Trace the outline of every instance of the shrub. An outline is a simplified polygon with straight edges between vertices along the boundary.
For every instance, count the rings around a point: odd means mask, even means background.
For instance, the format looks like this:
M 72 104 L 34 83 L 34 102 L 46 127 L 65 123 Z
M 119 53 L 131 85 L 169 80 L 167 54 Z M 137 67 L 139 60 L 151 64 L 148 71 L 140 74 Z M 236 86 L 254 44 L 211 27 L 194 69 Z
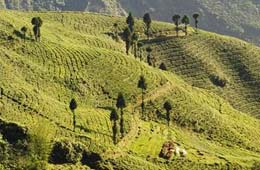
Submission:
M 94 167 L 98 166 L 96 164 L 103 159 L 101 157 L 98 153 L 91 152 L 85 151 L 83 152 L 82 161 L 81 159 L 82 164 L 87 165 L 90 167 Z
M 6 122 L 0 119 L 0 132 L 2 135 L 3 139 L 7 141 L 7 142 L 11 144 L 15 144 L 22 141 L 26 140 L 28 137 L 27 133 L 27 129 L 20 126 L 14 123 L 12 123 Z
M 224 87 L 226 86 L 227 82 L 228 81 L 220 77 L 215 75 L 211 75 L 210 78 L 211 82 L 215 85 L 223 88 Z
M 59 164 L 72 163 L 74 164 L 78 162 L 82 159 L 82 154 L 84 149 L 83 148 L 80 144 L 74 144 L 68 141 L 69 140 L 64 140 L 62 141 L 58 141 L 54 143 L 51 153 L 50 158 L 50 162 L 54 164 Z

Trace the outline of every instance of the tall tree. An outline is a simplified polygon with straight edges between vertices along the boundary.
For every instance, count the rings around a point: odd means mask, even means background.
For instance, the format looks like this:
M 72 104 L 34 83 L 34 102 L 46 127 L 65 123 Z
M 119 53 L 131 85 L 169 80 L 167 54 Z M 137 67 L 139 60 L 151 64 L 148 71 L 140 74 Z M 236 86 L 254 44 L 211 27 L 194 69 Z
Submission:
M 126 50 L 126 54 L 129 55 L 129 51 L 131 47 L 132 41 L 132 34 L 130 29 L 129 28 L 125 28 L 125 29 L 123 33 L 123 38 L 125 42 Z
M 167 100 L 164 104 L 164 108 L 166 111 L 166 118 L 168 123 L 168 127 L 170 124 L 170 111 L 172 110 L 172 106 L 170 102 L 168 101 Z
M 26 39 L 26 34 L 28 29 L 26 29 L 28 28 L 24 26 L 21 28 L 21 32 L 23 33 L 24 43 Z
M 40 40 L 41 34 L 41 30 L 40 29 L 43 23 L 42 19 L 39 17 L 35 17 L 31 19 L 33 20 L 31 22 L 33 26 L 34 24 L 33 30 L 35 38 L 35 42 L 36 41 Z
M 119 41 L 119 36 L 118 31 L 119 33 L 118 24 L 116 23 L 113 24 L 114 30 L 114 39 L 117 41 Z
M 133 17 L 131 12 L 130 12 L 126 20 L 126 22 L 128 25 L 128 27 L 133 34 L 134 31 L 134 26 L 135 24 L 134 17 Z
M 185 25 L 185 34 L 187 37 L 188 33 L 187 27 L 190 22 L 189 17 L 186 15 L 184 15 L 181 22 Z
M 153 66 L 155 65 L 154 60 L 151 54 L 152 50 L 152 48 L 151 47 L 147 47 L 146 50 L 147 54 L 148 52 L 147 57 L 147 61 L 148 65 Z
M 120 119 L 120 128 L 121 138 L 125 137 L 124 136 L 124 114 L 123 110 L 126 106 L 126 103 L 124 97 L 122 93 L 119 93 L 118 96 L 116 106 L 119 110 L 120 108 L 120 114 L 121 112 Z
M 145 79 L 144 76 L 140 76 L 140 78 L 138 82 L 138 89 L 139 87 L 142 91 L 142 102 L 141 106 L 142 110 L 142 117 L 144 114 L 144 110 L 145 108 L 144 103 L 144 99 L 145 91 L 147 88 L 147 84 Z
M 141 62 L 142 58 L 142 49 L 141 48 L 143 47 L 143 43 L 139 41 L 137 44 L 138 50 L 138 56 Z
M 118 129 L 117 126 L 117 122 L 119 118 L 118 114 L 116 110 L 117 109 L 112 109 L 110 116 L 110 120 L 113 121 L 113 125 L 112 129 L 113 133 L 113 141 L 115 145 L 117 142 L 117 133 Z
M 139 37 L 137 33 L 134 33 L 132 36 L 132 43 L 134 51 L 134 55 L 136 59 L 137 57 L 137 52 Z
M 178 32 L 179 34 L 179 21 L 181 17 L 181 16 L 177 14 L 173 16 L 172 19 L 176 27 L 175 29 L 176 31 L 176 35 L 179 36 Z
M 193 13 L 193 19 L 194 17 L 196 32 L 198 28 L 198 24 L 199 20 L 198 22 L 199 14 L 195 13 L 194 15 Z
M 146 33 L 148 40 L 150 36 L 150 32 L 152 21 L 151 17 L 149 13 L 145 13 L 147 14 L 144 14 L 143 19 L 144 24 L 145 22 L 146 28 L 145 35 Z
M 72 111 L 73 115 L 73 130 L 75 133 L 76 122 L 76 118 L 75 111 L 77 107 L 77 103 L 75 99 L 73 98 L 71 101 L 69 106 L 71 111 Z

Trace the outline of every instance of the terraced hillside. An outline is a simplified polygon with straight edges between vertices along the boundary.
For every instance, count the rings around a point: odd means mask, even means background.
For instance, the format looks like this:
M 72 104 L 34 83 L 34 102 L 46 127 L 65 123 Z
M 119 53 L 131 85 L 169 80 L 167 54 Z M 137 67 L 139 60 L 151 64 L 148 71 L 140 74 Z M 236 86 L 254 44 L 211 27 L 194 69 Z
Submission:
M 50 160 L 46 166 L 50 169 L 83 169 L 89 167 L 97 169 L 151 169 L 243 169 L 258 168 L 260 160 L 260 128 L 257 98 L 258 83 L 257 72 L 258 60 L 257 55 L 260 50 L 256 47 L 235 39 L 201 31 L 197 34 L 189 27 L 189 37 L 176 38 L 171 24 L 157 22 L 153 23 L 152 31 L 155 36 L 150 41 L 142 40 L 146 46 L 151 46 L 158 62 L 163 61 L 170 70 L 165 71 L 149 66 L 146 62 L 135 59 L 133 55 L 125 56 L 124 43 L 113 40 L 109 35 L 113 28 L 114 23 L 118 22 L 121 31 L 125 25 L 125 18 L 83 13 L 33 12 L 1 11 L 0 16 L 0 93 L 0 145 L 1 153 L 6 154 L 1 160 L 1 168 L 8 169 L 29 168 L 25 161 L 32 162 L 38 161 L 45 157 L 42 151 L 46 150 L 47 157 L 52 157 L 55 152 L 54 146 L 60 146 L 56 143 L 62 141 L 72 150 L 76 151 L 65 155 L 75 154 L 70 157 L 77 158 L 75 162 Z M 110 119 L 111 108 L 115 107 L 115 102 L 119 92 L 123 93 L 126 99 L 127 105 L 125 109 L 125 137 L 114 146 L 112 138 L 112 123 Z M 18 32 L 22 26 L 31 27 L 30 22 L 33 16 L 39 16 L 43 19 L 42 34 L 42 42 L 34 42 L 29 31 L 26 42 L 20 38 Z M 165 160 L 158 157 L 162 146 L 167 140 L 173 140 L 188 151 L 187 157 L 175 157 L 171 160 Z M 145 97 L 145 113 L 141 118 L 141 90 L 137 88 L 138 80 L 143 73 L 148 85 Z M 166 100 L 170 100 L 173 104 L 170 126 L 167 126 L 163 105 Z M 72 98 L 76 99 L 78 106 L 76 110 L 76 132 L 73 131 L 72 116 L 69 105 Z M 226 86 L 222 88 L 212 84 L 209 76 L 213 74 L 227 80 Z M 21 145 L 27 149 L 37 156 L 31 158 L 29 154 L 21 152 Z M 135 29 L 142 34 L 143 24 L 139 20 Z M 143 49 L 143 59 L 147 53 Z M 40 152 L 36 152 L 39 147 L 43 148 Z M 58 154 L 63 154 L 62 148 Z M 24 137 L 27 142 L 22 143 Z
M 260 81 L 259 74 L 259 61 L 260 57 L 259 52 L 259 48 L 253 45 L 244 42 L 237 39 L 218 35 L 202 31 L 199 31 L 199 34 L 195 34 L 191 36 L 171 39 L 165 38 L 158 42 L 154 41 L 147 43 L 155 49 L 153 55 L 158 58 L 158 64 L 162 62 L 166 63 L 168 69 L 175 73 L 184 79 L 185 81 L 194 86 L 209 90 L 229 101 L 232 106 L 238 110 L 252 115 L 259 118 L 260 114 L 259 109 L 260 96 L 259 85 Z M 226 82 L 225 87 L 221 87 L 214 81 L 214 77 L 218 78 Z
M 0 0 L 0 9 L 30 10 L 43 11 L 47 10 L 66 11 L 83 11 L 103 13 L 114 15 L 126 15 L 130 10 L 135 16 L 142 17 L 145 12 L 149 12 L 153 17 L 154 19 L 164 21 L 172 22 L 172 16 L 177 13 L 183 15 L 193 16 L 194 12 L 200 13 L 199 26 L 204 29 L 210 31 L 240 38 L 247 41 L 252 42 L 258 45 L 260 44 L 259 37 L 260 24 L 259 15 L 260 4 L 259 0 L 185 0 L 130 0 L 67 0 Z

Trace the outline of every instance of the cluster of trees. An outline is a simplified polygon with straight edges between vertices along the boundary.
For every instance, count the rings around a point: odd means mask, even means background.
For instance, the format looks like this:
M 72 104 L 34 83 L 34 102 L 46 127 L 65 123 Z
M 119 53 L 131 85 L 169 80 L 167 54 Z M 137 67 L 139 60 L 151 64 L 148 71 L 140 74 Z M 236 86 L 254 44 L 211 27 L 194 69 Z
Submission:
M 121 140 L 124 136 L 125 131 L 124 120 L 124 108 L 126 108 L 126 102 L 124 97 L 122 93 L 119 93 L 117 99 L 116 104 L 116 108 L 118 109 L 113 108 L 111 111 L 110 116 L 110 120 L 111 120 L 113 124 L 112 129 L 113 134 L 112 138 L 115 145 L 116 144 L 118 140 L 117 135 L 118 137 L 118 121 L 119 119 L 120 134 Z M 141 91 L 142 98 L 141 105 L 141 117 L 144 117 L 145 111 L 145 94 L 148 87 L 145 77 L 142 74 L 137 84 L 137 87 L 142 90 Z M 170 126 L 170 120 L 171 122 L 170 114 L 172 109 L 172 105 L 170 101 L 166 101 L 163 106 L 163 107 L 166 111 L 166 115 L 167 125 Z M 120 115 L 119 117 L 118 111 L 120 111 Z
M 176 27 L 175 26 L 176 34 L 178 37 L 179 35 L 179 29 L 180 31 L 179 27 L 180 23 L 184 24 L 184 29 L 186 37 L 188 34 L 188 26 L 190 23 L 190 18 L 186 15 L 184 15 L 181 19 L 181 16 L 177 14 L 172 17 L 172 21 L 173 21 Z M 199 19 L 198 21 L 199 17 L 199 14 L 195 13 L 196 14 L 192 14 L 194 15 L 192 16 L 195 22 L 195 27 L 197 32 L 198 27 Z
M 143 45 L 139 44 L 138 46 L 139 40 L 139 35 L 136 33 L 135 28 L 135 20 L 131 12 L 126 19 L 126 22 L 128 26 L 124 29 L 122 36 L 123 40 L 125 41 L 126 49 L 126 53 L 128 56 L 130 48 L 133 47 L 133 49 L 135 57 L 137 57 L 137 53 L 138 49 Z M 186 37 L 188 34 L 188 25 L 190 24 L 190 20 L 189 16 L 185 15 L 182 17 L 179 15 L 177 14 L 172 17 L 172 21 L 174 22 L 175 26 L 176 35 L 179 36 L 180 26 L 180 24 L 184 24 L 184 30 Z M 152 34 L 151 33 L 152 19 L 149 13 L 145 13 L 143 17 L 143 23 L 144 21 L 145 29 L 144 34 L 146 35 L 148 40 L 149 40 Z M 197 31 L 198 27 L 199 19 L 199 14 L 196 13 L 192 15 L 193 19 L 194 19 L 196 31 Z M 119 32 L 118 25 L 116 22 L 114 25 L 114 35 L 117 40 L 119 40 Z
M 123 30 L 122 37 L 125 43 L 126 53 L 128 55 L 131 48 L 132 47 L 134 54 L 135 57 L 140 59 L 141 60 L 142 60 L 142 56 L 143 50 L 142 52 L 143 43 L 140 41 L 139 36 L 135 29 L 135 20 L 131 12 L 128 16 L 126 19 L 127 27 Z M 185 14 L 182 18 L 180 15 L 177 14 L 172 17 L 172 19 L 175 25 L 176 36 L 178 37 L 179 35 L 180 28 L 180 24 L 184 24 L 184 30 L 186 37 L 188 34 L 188 26 L 190 23 L 190 18 L 186 15 Z M 145 13 L 143 17 L 143 22 L 145 26 L 144 34 L 146 35 L 148 40 L 150 39 L 151 35 L 152 19 L 149 13 Z M 147 55 L 146 59 L 147 63 L 151 66 L 156 67 L 156 59 L 155 57 L 151 55 L 152 51 L 152 47 L 147 47 L 149 48 L 146 48 Z M 119 40 L 120 35 L 119 31 L 119 27 L 117 23 L 116 23 L 112 26 L 114 26 L 114 36 L 116 40 Z M 195 24 L 196 32 L 198 28 L 199 18 L 199 14 L 195 13 L 192 17 L 193 17 Z M 166 64 L 162 63 L 158 67 L 162 70 L 167 70 Z
M 121 137 L 120 135 L 121 140 L 124 137 L 125 131 L 124 111 L 124 109 L 126 106 L 126 102 L 124 97 L 122 93 L 119 93 L 117 99 L 116 104 L 116 108 L 118 109 L 113 108 L 110 115 L 110 119 L 113 123 L 112 129 L 113 135 L 113 140 L 114 144 L 116 144 L 118 140 L 117 141 L 118 127 L 118 121 L 120 118 L 119 124 Z M 72 113 L 73 131 L 74 132 L 75 132 L 76 126 L 76 115 L 75 110 L 76 110 L 78 105 L 77 104 L 76 100 L 74 98 L 70 101 L 69 106 L 69 107 Z M 118 111 L 120 111 L 120 116 L 118 115 Z
M 43 24 L 43 20 L 39 17 L 33 17 L 31 21 L 31 23 L 33 26 L 33 34 L 34 32 L 35 41 L 40 41 L 41 33 L 41 27 Z M 22 38 L 24 39 L 24 43 L 26 41 L 26 37 L 28 30 L 29 29 L 25 26 L 23 26 L 20 30 L 22 34 Z
M 112 109 L 110 116 L 110 120 L 113 121 L 112 131 L 113 133 L 113 141 L 115 145 L 117 143 L 117 139 L 118 129 L 117 121 L 120 119 L 119 125 L 120 127 L 121 140 L 124 136 L 125 130 L 124 121 L 125 123 L 124 118 L 124 109 L 126 106 L 125 98 L 124 97 L 122 93 L 119 93 L 118 95 L 116 104 L 117 110 L 115 109 Z M 117 111 L 118 110 L 120 110 L 120 118 Z
M 126 54 L 129 55 L 129 51 L 132 46 L 134 53 L 135 58 L 136 57 L 138 57 L 138 54 L 137 54 L 142 46 L 142 43 L 139 42 L 139 36 L 137 32 L 135 30 L 135 20 L 131 13 L 130 12 L 128 16 L 126 19 L 127 26 L 123 31 L 122 37 L 125 42 L 126 50 Z M 146 13 L 143 17 L 143 21 L 145 25 L 146 29 L 145 30 L 145 34 L 147 37 L 149 39 L 151 35 L 151 28 L 152 20 L 149 13 Z M 114 34 L 116 38 L 117 40 L 119 36 L 118 25 L 116 22 L 114 25 Z

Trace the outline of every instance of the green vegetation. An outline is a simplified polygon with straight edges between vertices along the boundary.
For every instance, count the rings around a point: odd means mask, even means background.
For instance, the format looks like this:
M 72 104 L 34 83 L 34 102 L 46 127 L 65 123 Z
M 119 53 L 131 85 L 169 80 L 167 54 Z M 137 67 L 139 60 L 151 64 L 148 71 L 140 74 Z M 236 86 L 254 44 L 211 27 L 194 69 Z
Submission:
M 125 127 L 124 120 L 125 122 L 124 117 L 124 113 L 123 109 L 126 107 L 126 103 L 124 97 L 122 93 L 119 93 L 118 96 L 116 106 L 119 110 L 120 108 L 120 114 L 121 112 L 120 117 L 120 126 L 121 140 L 124 136 L 125 131 Z
M 39 17 L 35 17 L 31 19 L 33 20 L 31 22 L 33 26 L 34 24 L 33 30 L 35 38 L 35 42 L 36 41 L 40 40 L 41 34 L 41 33 L 40 29 L 43 23 L 42 19 Z
M 128 27 L 130 30 L 132 34 L 134 32 L 134 28 L 135 22 L 134 17 L 133 17 L 131 12 L 130 12 L 126 20 L 126 22 L 128 26 Z
M 179 36 L 178 32 L 179 34 L 179 21 L 181 18 L 181 16 L 177 14 L 173 16 L 172 19 L 175 25 L 176 32 L 177 38 Z
M 26 28 L 28 27 L 23 26 L 21 29 L 21 30 L 23 33 L 24 43 L 26 40 L 26 34 L 28 29 Z
M 71 111 L 73 115 L 73 130 L 75 133 L 76 123 L 76 117 L 75 110 L 77 107 L 77 103 L 75 99 L 72 99 L 69 106 Z
M 259 95 L 259 48 L 234 38 L 219 35 L 199 30 L 195 35 L 195 30 L 187 25 L 187 37 L 182 23 L 177 37 L 174 24 L 153 21 L 150 40 L 146 39 L 143 20 L 134 20 L 134 32 L 139 34 L 137 45 L 138 57 L 145 58 L 147 54 L 155 58 L 153 65 L 134 57 L 134 51 L 129 50 L 129 55 L 125 54 L 124 41 L 116 41 L 110 34 L 115 22 L 120 36 L 126 27 L 125 18 L 82 13 L 64 12 L 32 12 L 0 11 L 0 116 L 0 167 L 6 169 L 17 167 L 25 169 L 77 169 L 121 169 L 138 170 L 143 169 L 152 170 L 183 169 L 258 169 L 260 160 L 260 150 Z M 45 24 L 41 28 L 41 40 L 36 43 L 30 39 L 25 43 L 14 31 L 24 26 L 29 29 L 31 18 L 39 16 Z M 170 141 L 188 152 L 184 158 L 173 154 L 169 160 L 159 157 L 163 144 Z M 146 86 L 139 84 L 140 75 L 144 76 Z M 142 105 L 146 105 L 144 115 L 140 117 L 142 110 Z M 77 114 L 72 121 L 71 112 L 76 110 Z M 145 90 L 144 98 L 140 92 L 140 88 Z M 167 70 L 158 68 L 161 63 Z M 118 122 L 121 139 L 118 138 Z M 28 30 L 28 35 L 33 32 L 32 28 Z M 73 98 L 77 100 L 70 104 Z M 114 110 L 116 106 L 120 112 Z
M 141 76 L 140 77 L 140 78 L 138 82 L 138 89 L 139 87 L 142 91 L 142 102 L 141 106 L 142 110 L 142 117 L 144 114 L 145 104 L 144 100 L 145 90 L 147 90 L 147 86 L 146 81 L 143 75 Z
M 185 26 L 184 28 L 185 30 L 185 35 L 187 36 L 188 33 L 187 28 L 187 27 L 189 24 L 190 23 L 189 18 L 187 15 L 184 15 L 181 21 Z
M 145 13 L 147 14 L 144 14 L 143 19 L 144 24 L 145 22 L 146 28 L 145 35 L 146 33 L 148 40 L 150 37 L 150 32 L 152 21 L 151 17 L 149 13 Z
M 118 129 L 117 124 L 117 120 L 119 120 L 119 117 L 117 111 L 114 109 L 112 109 L 110 116 L 110 120 L 113 121 L 113 125 L 112 129 L 113 133 L 113 141 L 115 145 L 117 142 L 117 135 Z
M 164 106 L 163 106 L 166 111 L 166 117 L 168 124 L 169 127 L 170 125 L 170 118 L 171 120 L 170 113 L 171 109 L 172 111 L 172 106 L 170 102 L 168 101 L 167 100 L 164 104 Z
M 195 13 L 194 15 L 193 13 L 193 19 L 194 17 L 196 32 L 198 28 L 198 22 L 199 24 L 198 17 L 199 19 L 199 14 Z
M 166 21 L 170 22 L 172 20 L 169 16 L 172 11 L 181 14 L 184 12 L 191 16 L 196 9 L 201 17 L 200 27 L 204 29 L 223 34 L 235 36 L 254 43 L 259 44 L 260 40 L 259 32 L 260 30 L 260 13 L 258 13 L 260 6 L 259 0 L 241 0 L 237 1 L 223 0 L 191 0 L 179 1 L 151 0 L 99 0 L 93 1 L 87 0 L 77 0 L 77 4 L 74 0 L 61 0 L 57 1 L 49 0 L 10 0 L 0 0 L 0 9 L 11 9 L 32 10 L 41 11 L 52 10 L 63 11 L 86 11 L 91 12 L 104 13 L 115 16 L 126 16 L 128 11 L 130 11 L 138 17 L 143 17 L 145 11 L 150 11 L 153 16 L 156 20 Z

